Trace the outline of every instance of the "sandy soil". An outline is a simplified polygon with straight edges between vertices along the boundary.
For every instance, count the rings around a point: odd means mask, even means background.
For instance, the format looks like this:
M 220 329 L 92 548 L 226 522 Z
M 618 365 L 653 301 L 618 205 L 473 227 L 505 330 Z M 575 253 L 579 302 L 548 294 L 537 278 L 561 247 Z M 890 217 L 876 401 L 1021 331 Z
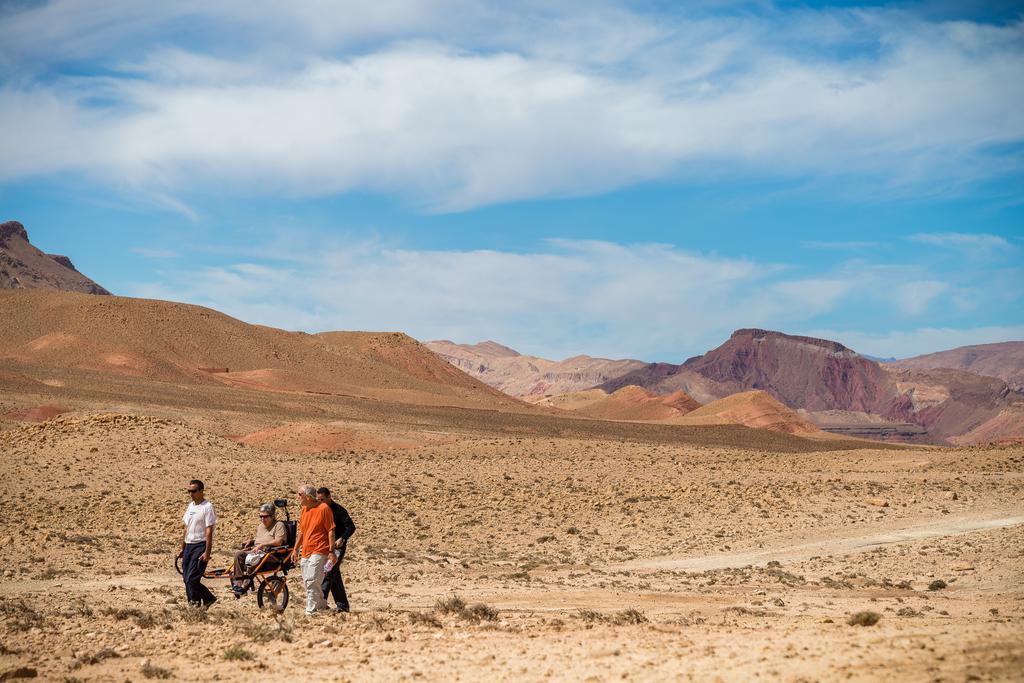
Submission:
M 0 415 L 20 415 L 38 406 L 57 405 L 71 412 L 37 423 L 4 418 L 0 423 L 5 509 L 0 538 L 0 675 L 34 671 L 44 680 L 141 680 L 166 676 L 189 680 L 534 680 L 1021 680 L 1024 669 L 1024 448 L 893 448 L 853 442 L 825 442 L 737 427 L 643 425 L 254 391 L 221 385 L 197 387 L 113 379 L 75 370 L 39 378 L 12 364 L 1 379 Z M 359 525 L 343 569 L 353 606 L 351 615 L 304 616 L 299 576 L 289 575 L 293 602 L 281 615 L 259 610 L 252 595 L 234 601 L 223 582 L 208 582 L 221 600 L 207 612 L 188 610 L 173 563 L 188 478 L 203 478 L 220 516 L 216 563 L 252 532 L 257 503 L 292 493 L 301 480 L 330 485 Z M 879 615 L 871 627 L 846 623 L 860 611 Z M 307 438 L 317 452 L 286 452 L 298 437 Z

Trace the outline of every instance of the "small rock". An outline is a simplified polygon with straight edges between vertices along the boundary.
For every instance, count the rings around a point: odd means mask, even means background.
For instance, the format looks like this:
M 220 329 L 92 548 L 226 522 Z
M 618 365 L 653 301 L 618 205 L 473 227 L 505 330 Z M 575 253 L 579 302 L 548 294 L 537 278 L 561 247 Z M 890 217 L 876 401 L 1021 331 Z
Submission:
M 968 563 L 958 563 L 952 567 L 952 571 L 972 571 L 976 569 L 972 564 Z
M 11 669 L 0 674 L 0 681 L 4 681 L 17 679 L 34 678 L 38 677 L 38 672 L 35 668 L 27 667 L 16 667 L 18 668 Z
M 871 505 L 879 507 L 889 507 L 889 504 L 887 500 L 880 498 L 873 498 L 866 501 Z

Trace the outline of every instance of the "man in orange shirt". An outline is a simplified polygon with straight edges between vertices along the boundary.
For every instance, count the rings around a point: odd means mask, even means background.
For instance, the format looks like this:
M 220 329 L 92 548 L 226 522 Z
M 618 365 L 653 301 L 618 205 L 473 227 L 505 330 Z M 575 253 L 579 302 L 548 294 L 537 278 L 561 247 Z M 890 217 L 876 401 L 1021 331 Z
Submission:
M 333 514 L 330 507 L 316 499 L 316 487 L 304 484 L 299 487 L 297 493 L 302 509 L 294 548 L 292 552 L 292 561 L 295 562 L 301 556 L 299 563 L 307 596 L 306 607 L 306 614 L 311 615 L 320 610 L 324 610 L 328 607 L 321 588 L 324 577 L 324 566 L 335 543 L 335 534 Z

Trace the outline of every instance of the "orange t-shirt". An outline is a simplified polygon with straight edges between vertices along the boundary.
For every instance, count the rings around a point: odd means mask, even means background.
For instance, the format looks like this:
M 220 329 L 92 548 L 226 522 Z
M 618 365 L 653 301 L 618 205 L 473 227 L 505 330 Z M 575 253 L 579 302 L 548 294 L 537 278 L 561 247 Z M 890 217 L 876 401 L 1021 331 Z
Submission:
M 302 551 L 302 557 L 307 557 L 313 554 L 327 555 L 330 551 L 329 538 L 329 531 L 334 528 L 333 514 L 329 505 L 321 503 L 311 508 L 302 508 L 299 525 L 301 534 Z

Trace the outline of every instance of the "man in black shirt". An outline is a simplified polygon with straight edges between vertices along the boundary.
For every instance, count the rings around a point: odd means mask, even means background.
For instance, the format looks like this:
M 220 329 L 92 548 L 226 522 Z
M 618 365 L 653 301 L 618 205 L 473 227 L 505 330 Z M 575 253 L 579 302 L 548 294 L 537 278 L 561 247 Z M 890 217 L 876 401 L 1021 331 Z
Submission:
M 332 499 L 330 490 L 326 487 L 320 487 L 317 491 L 317 498 L 320 502 L 328 504 L 332 511 L 334 519 L 336 540 L 334 548 L 334 552 L 337 557 L 334 564 L 325 577 L 322 585 L 324 597 L 331 593 L 336 604 L 336 611 L 341 612 L 349 612 L 350 608 L 343 581 L 340 572 L 340 567 L 345 554 L 348 540 L 356 531 L 356 527 L 347 510 Z

